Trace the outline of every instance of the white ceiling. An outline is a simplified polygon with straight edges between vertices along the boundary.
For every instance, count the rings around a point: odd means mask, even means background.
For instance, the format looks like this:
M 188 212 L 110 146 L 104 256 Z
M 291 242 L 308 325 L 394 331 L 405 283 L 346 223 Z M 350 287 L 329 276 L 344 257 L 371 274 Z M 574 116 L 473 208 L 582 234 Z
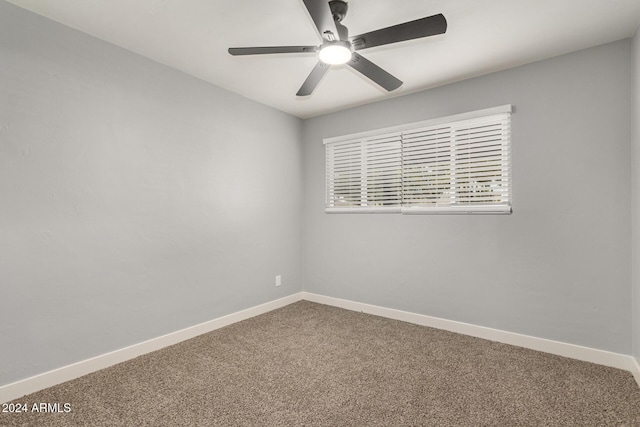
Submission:
M 349 13 L 343 22 L 354 35 L 443 12 L 448 22 L 448 31 L 443 35 L 362 50 L 361 54 L 403 81 L 404 85 L 395 91 L 388 93 L 346 66 L 338 66 L 329 71 L 311 96 L 298 99 L 295 94 L 317 61 L 315 54 L 288 54 L 233 57 L 227 53 L 227 47 L 290 45 L 320 45 L 320 38 L 301 0 L 7 0 L 14 4 L 242 95 L 299 117 L 305 118 L 449 83 L 632 36 L 640 23 L 640 0 L 349 0 Z

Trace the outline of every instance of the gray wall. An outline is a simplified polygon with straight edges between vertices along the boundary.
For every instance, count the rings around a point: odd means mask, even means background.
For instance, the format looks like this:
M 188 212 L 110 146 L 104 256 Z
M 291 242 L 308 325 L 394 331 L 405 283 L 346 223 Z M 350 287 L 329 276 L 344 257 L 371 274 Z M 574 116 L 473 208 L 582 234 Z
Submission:
M 631 80 L 632 86 L 631 128 L 632 135 L 631 144 L 632 154 L 631 158 L 632 178 L 631 198 L 632 204 L 631 210 L 632 224 L 632 258 L 631 262 L 632 268 L 633 308 L 633 354 L 640 365 L 640 118 L 640 30 L 638 30 L 632 40 L 632 76 Z
M 0 1 L 0 385 L 59 367 L 300 291 L 301 287 L 301 121 L 171 69 Z M 283 274 L 283 287 L 274 287 L 274 275 Z
M 306 291 L 626 354 L 631 354 L 630 223 L 630 202 L 629 121 L 630 41 L 626 40 L 438 88 L 304 121 L 303 125 L 305 189 L 304 193 L 303 252 L 304 287 Z M 511 103 L 516 108 L 512 118 L 513 190 L 513 214 L 509 216 L 462 216 L 334 215 L 324 214 L 324 138 Z

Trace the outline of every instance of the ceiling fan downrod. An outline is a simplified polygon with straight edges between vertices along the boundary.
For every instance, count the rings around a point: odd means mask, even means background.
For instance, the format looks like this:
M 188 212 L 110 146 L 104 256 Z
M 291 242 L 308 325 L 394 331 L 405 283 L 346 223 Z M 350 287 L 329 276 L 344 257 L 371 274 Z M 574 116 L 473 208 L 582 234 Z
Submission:
M 348 5 L 345 1 L 339 0 L 331 0 L 329 4 L 332 15 L 335 22 L 341 22 L 347 14 L 348 9 Z

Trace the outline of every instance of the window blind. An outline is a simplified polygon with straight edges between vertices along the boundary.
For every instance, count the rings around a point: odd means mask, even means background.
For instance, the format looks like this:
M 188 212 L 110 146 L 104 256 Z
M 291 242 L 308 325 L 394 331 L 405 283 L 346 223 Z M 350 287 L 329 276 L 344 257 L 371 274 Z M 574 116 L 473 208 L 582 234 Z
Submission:
M 510 118 L 511 105 L 498 108 L 384 130 L 326 141 L 326 213 L 392 213 L 399 212 L 407 214 L 440 213 L 511 213 Z
M 327 208 L 358 208 L 359 213 L 367 210 L 374 212 L 393 211 L 400 212 L 402 197 L 402 155 L 401 136 L 399 132 L 388 134 L 378 135 L 370 137 L 344 141 L 326 146 L 327 165 Z
M 403 213 L 433 212 L 488 213 L 510 213 L 510 152 L 509 145 L 510 135 L 509 114 L 500 114 L 480 118 L 427 127 L 404 132 L 402 136 L 403 150 Z

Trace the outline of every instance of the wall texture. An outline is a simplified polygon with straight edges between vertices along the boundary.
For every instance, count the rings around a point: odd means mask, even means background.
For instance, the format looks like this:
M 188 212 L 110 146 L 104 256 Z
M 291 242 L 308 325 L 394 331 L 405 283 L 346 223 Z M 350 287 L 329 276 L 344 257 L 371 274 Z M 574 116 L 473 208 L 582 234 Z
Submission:
M 632 269 L 633 315 L 633 354 L 640 366 L 640 117 L 640 28 L 632 39 L 631 68 L 632 99 L 631 112 L 631 163 L 632 173 L 631 196 L 631 205 L 632 255 L 631 263 Z
M 304 193 L 303 252 L 304 287 L 306 291 L 626 354 L 631 354 L 630 223 L 629 113 L 630 41 L 626 40 L 438 88 L 304 121 L 303 126 L 305 189 Z M 334 215 L 324 214 L 324 138 L 497 106 L 512 103 L 513 214 L 509 216 L 468 216 Z
M 0 306 L 0 385 L 130 345 L 296 292 L 301 291 L 301 121 L 151 61 L 0 1 Z M 283 275 L 283 286 L 275 288 L 274 275 Z

